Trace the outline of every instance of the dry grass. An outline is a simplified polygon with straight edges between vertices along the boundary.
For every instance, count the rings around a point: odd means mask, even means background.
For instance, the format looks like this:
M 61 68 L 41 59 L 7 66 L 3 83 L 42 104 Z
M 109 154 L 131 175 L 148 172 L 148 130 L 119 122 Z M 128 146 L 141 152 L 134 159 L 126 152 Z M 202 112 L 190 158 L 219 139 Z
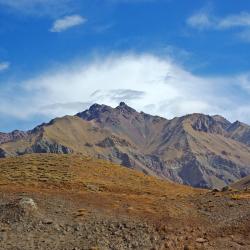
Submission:
M 230 195 L 230 198 L 233 200 L 239 200 L 246 199 L 250 199 L 250 192 L 242 192 L 240 193 L 235 193 Z
M 0 161 L 0 184 L 3 185 L 13 183 L 18 183 L 22 185 L 53 186 L 57 186 L 61 188 L 79 188 L 83 190 L 95 192 L 110 192 L 121 193 L 129 195 L 165 195 L 165 194 L 177 196 L 181 196 L 191 194 L 194 190 L 194 189 L 160 180 L 153 177 L 147 176 L 134 170 L 131 170 L 112 163 L 101 160 L 96 160 L 78 155 L 35 154 L 34 154 L 17 157 L 2 159 Z
M 238 194 L 231 194 L 230 197 L 232 200 L 240 200 L 241 198 L 242 197 Z
M 81 195 L 93 207 L 97 207 L 110 211 L 110 213 L 123 213 L 137 215 L 162 217 L 171 216 L 178 217 L 189 213 L 192 208 L 188 201 L 188 197 L 205 191 L 194 189 L 189 187 L 160 180 L 153 177 L 147 176 L 142 173 L 101 160 L 96 160 L 78 155 L 35 154 L 18 157 L 1 159 L 0 160 L 0 188 L 5 188 L 16 187 L 15 190 L 20 190 L 24 188 L 31 188 L 35 192 L 50 190 L 50 192 L 57 192 L 61 194 L 68 193 L 76 195 Z M 76 211 L 74 217 L 84 217 L 86 213 L 85 209 Z

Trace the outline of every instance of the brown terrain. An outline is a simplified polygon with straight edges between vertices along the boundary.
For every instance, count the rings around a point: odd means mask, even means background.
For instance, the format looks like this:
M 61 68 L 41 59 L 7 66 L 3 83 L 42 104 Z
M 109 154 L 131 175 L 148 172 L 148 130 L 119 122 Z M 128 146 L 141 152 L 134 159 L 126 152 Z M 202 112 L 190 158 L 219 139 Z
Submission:
M 229 187 L 223 189 L 223 191 L 198 189 L 158 179 L 130 169 L 102 160 L 96 160 L 76 154 L 61 155 L 57 154 L 28 154 L 23 156 L 0 159 L 0 249 L 12 250 L 19 249 L 48 249 L 63 250 L 98 249 L 102 250 L 109 249 L 156 249 L 185 249 L 221 249 L 250 249 L 250 191 L 246 188 L 239 190 Z
M 95 104 L 85 111 L 74 116 L 68 116 L 57 118 L 46 124 L 41 125 L 32 130 L 26 132 L 18 131 L 0 134 L 0 157 L 7 157 L 33 153 L 81 154 L 85 156 L 107 160 L 142 172 L 146 174 L 188 185 L 203 188 L 220 188 L 229 185 L 246 176 L 250 175 L 250 126 L 239 122 L 232 123 L 220 116 L 211 116 L 200 114 L 193 114 L 168 120 L 161 117 L 148 115 L 142 112 L 138 112 L 122 102 L 118 107 L 114 108 L 104 105 Z

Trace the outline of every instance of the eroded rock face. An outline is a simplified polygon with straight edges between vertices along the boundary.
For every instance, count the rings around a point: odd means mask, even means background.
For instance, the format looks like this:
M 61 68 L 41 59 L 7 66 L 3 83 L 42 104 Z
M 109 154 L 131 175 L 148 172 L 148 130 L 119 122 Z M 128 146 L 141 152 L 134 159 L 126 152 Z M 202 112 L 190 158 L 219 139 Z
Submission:
M 65 154 L 69 154 L 73 153 L 73 150 L 63 145 L 59 144 L 44 140 L 39 140 L 41 141 L 38 141 L 30 147 L 26 148 L 24 151 L 20 150 L 17 150 L 17 155 L 21 155 L 35 153 L 48 153 Z M 1 149 L 0 151 L 0 156 L 1 154 Z
M 226 123 L 224 120 L 224 122 L 216 120 L 214 117 L 202 115 L 200 114 L 195 114 L 191 117 L 192 123 L 192 127 L 194 130 L 203 132 L 210 133 L 225 134 L 225 128 L 231 124 L 227 121 Z
M 51 153 L 64 154 L 68 154 L 73 153 L 73 150 L 63 145 L 62 145 L 55 143 L 51 143 L 47 141 L 42 141 L 38 143 L 37 143 L 32 146 L 32 150 L 30 151 L 37 153 Z

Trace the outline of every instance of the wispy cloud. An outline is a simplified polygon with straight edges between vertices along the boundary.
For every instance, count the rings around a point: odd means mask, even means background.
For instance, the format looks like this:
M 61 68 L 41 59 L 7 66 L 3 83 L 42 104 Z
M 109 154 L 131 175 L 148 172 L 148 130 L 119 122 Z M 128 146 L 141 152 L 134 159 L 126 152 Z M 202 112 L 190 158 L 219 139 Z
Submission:
M 10 63 L 8 62 L 0 62 L 0 72 L 7 70 L 10 66 Z
M 64 66 L 44 73 L 23 82 L 21 86 L 14 83 L 6 89 L 0 86 L 0 115 L 6 115 L 24 119 L 30 119 L 35 115 L 44 115 L 50 118 L 67 114 L 73 114 L 83 110 L 86 106 L 96 102 L 116 106 L 120 101 L 124 101 L 135 108 L 149 113 L 161 115 L 169 118 L 195 112 L 199 112 L 211 114 L 220 114 L 232 120 L 241 120 L 246 122 L 250 122 L 249 116 L 250 110 L 250 73 L 232 76 L 203 77 L 193 74 L 178 64 L 173 62 L 172 58 L 163 58 L 150 54 L 123 54 L 96 58 L 87 62 L 81 61 Z M 236 89 L 239 95 L 234 95 Z
M 243 12 L 236 14 L 220 17 L 216 16 L 210 13 L 212 12 L 205 9 L 202 9 L 188 18 L 187 20 L 187 24 L 192 27 L 195 28 L 202 30 L 207 29 L 216 29 L 218 30 L 236 28 L 241 28 L 250 27 L 250 13 L 248 12 Z
M 250 13 L 246 12 L 241 12 L 241 13 L 234 15 L 230 15 L 225 17 L 221 19 L 220 19 L 218 24 L 219 28 L 226 29 L 236 27 L 250 27 Z
M 237 34 L 238 38 L 245 42 L 249 43 L 250 41 L 250 29 L 245 29 L 247 30 L 244 30 L 240 32 Z
M 54 23 L 51 29 L 49 30 L 52 32 L 61 32 L 76 26 L 78 26 L 85 23 L 87 20 L 83 17 L 79 15 L 72 15 L 70 16 L 66 16 L 60 19 L 57 19 Z
M 24 14 L 33 15 L 44 16 L 42 15 L 56 16 L 65 14 L 71 12 L 72 9 L 74 5 L 74 1 L 72 0 L 0 0 L 0 7 L 2 7 Z

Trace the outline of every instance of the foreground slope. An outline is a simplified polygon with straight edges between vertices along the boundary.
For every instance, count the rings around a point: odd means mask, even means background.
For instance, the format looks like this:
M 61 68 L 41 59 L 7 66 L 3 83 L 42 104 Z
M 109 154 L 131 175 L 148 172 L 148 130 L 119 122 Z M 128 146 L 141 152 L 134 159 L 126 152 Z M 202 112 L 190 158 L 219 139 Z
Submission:
M 0 135 L 0 157 L 4 157 L 34 153 L 57 153 L 61 154 L 78 153 L 88 156 L 108 160 L 130 168 L 136 169 L 151 175 L 196 187 L 219 188 L 232 183 L 250 174 L 250 167 L 249 126 L 240 122 L 231 123 L 222 117 L 199 114 L 194 114 L 175 118 L 171 120 L 138 112 L 122 102 L 118 107 L 114 108 L 104 105 L 95 104 L 85 111 L 74 116 L 66 116 L 62 118 L 56 118 L 47 124 L 43 124 L 28 132 L 16 131 L 8 135 L 4 134 Z
M 245 191 L 225 192 L 210 192 L 164 181 L 143 174 L 102 160 L 95 160 L 78 155 L 68 155 L 39 154 L 10 158 L 0 159 L 0 222 L 1 234 L 0 249 L 96 249 L 215 249 L 249 249 L 250 245 L 249 233 L 250 229 L 249 216 L 249 192 Z

